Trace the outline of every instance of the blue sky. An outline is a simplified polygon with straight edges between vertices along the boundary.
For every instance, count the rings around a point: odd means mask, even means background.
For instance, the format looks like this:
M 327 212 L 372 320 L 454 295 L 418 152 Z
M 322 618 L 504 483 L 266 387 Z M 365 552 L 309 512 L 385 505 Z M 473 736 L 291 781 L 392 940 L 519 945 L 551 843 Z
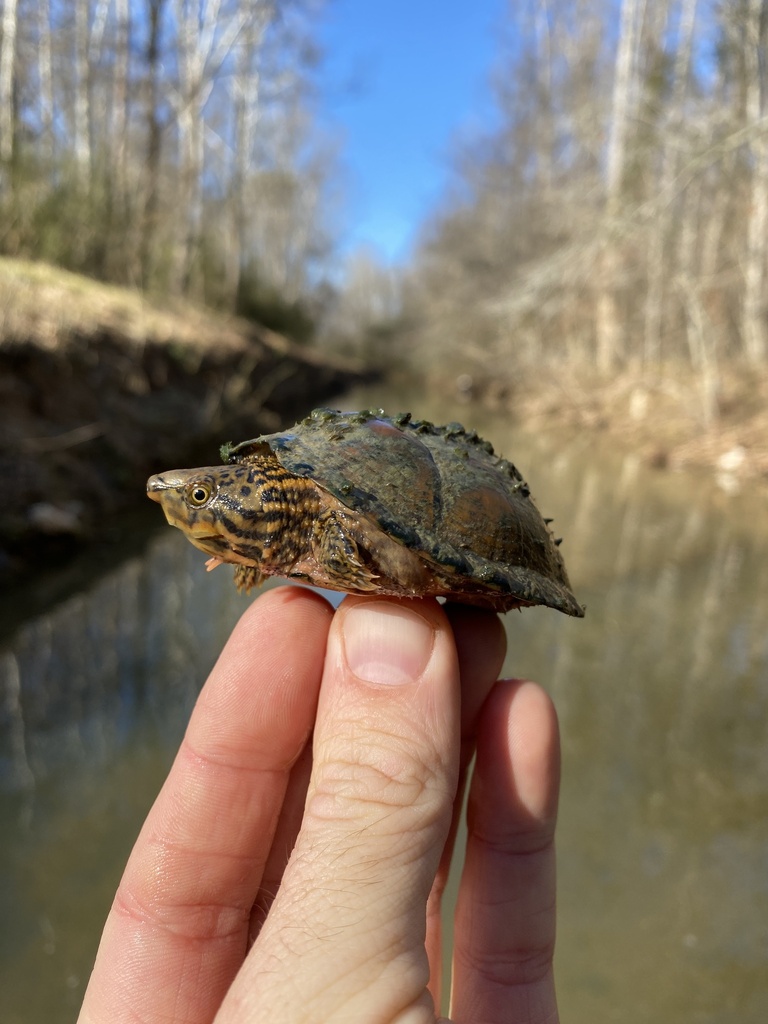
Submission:
M 440 196 L 447 181 L 451 143 L 459 134 L 474 131 L 492 123 L 493 109 L 489 78 L 497 54 L 496 39 L 506 0 L 330 0 L 320 34 L 325 56 L 321 82 L 324 110 L 343 140 L 342 162 L 346 170 L 346 227 L 341 244 L 346 250 L 370 244 L 386 262 L 404 260 L 425 215 Z

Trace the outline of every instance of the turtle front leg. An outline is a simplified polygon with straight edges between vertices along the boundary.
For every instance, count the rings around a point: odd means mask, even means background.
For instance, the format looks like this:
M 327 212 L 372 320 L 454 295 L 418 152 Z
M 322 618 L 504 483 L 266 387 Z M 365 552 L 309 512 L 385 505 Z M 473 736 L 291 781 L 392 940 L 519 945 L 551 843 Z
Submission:
M 313 552 L 320 574 L 325 579 L 316 581 L 321 587 L 324 583 L 332 589 L 360 592 L 380 591 L 380 578 L 365 561 L 354 535 L 356 531 L 350 517 L 338 509 L 326 509 L 315 519 L 312 542 Z
M 318 567 L 313 581 L 321 586 L 353 592 L 410 596 L 425 595 L 443 592 L 435 587 L 435 577 L 433 571 L 418 554 L 389 536 L 366 518 L 339 508 L 329 508 L 319 515 L 313 530 L 313 559 Z

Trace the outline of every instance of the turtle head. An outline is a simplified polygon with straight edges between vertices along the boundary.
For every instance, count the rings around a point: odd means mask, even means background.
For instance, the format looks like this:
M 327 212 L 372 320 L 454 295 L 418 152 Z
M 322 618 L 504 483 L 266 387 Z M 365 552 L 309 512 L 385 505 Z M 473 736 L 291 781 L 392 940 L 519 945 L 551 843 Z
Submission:
M 180 529 L 196 547 L 222 561 L 247 565 L 259 565 L 269 530 L 269 518 L 263 506 L 261 481 L 252 467 L 242 464 L 233 465 L 172 470 L 151 477 L 147 483 L 147 495 L 161 505 L 169 524 Z

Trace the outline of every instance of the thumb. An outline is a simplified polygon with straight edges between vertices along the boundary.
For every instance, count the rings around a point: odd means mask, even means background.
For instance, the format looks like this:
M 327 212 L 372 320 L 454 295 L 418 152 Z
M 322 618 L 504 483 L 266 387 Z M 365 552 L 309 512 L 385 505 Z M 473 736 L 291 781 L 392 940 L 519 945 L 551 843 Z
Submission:
M 330 633 L 314 738 L 314 762 L 301 831 L 272 910 L 249 959 L 248 1007 L 254 1018 L 278 1021 L 434 1021 L 434 1009 L 427 991 L 429 968 L 425 947 L 425 907 L 449 827 L 457 783 L 459 743 L 459 676 L 453 637 L 443 612 L 435 602 L 353 598 L 343 601 Z

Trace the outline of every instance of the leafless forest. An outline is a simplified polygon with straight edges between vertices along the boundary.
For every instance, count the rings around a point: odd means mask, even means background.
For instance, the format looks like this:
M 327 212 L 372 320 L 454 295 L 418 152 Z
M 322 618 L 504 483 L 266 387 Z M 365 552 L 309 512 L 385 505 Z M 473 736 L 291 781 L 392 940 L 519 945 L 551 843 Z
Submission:
M 6 254 L 40 257 L 95 277 L 171 295 L 187 295 L 227 309 L 274 297 L 289 305 L 307 293 L 309 277 L 328 251 L 332 154 L 313 126 L 308 101 L 315 50 L 312 34 L 322 3 L 306 0 L 3 0 L 0 51 L 0 156 L 2 172 L 0 247 Z
M 437 211 L 426 212 L 421 241 L 410 266 L 397 279 L 363 255 L 349 263 L 347 284 L 320 336 L 353 339 L 380 363 L 404 353 L 393 338 L 407 337 L 409 358 L 423 365 L 436 359 L 463 372 L 573 365 L 607 376 L 626 366 L 654 372 L 672 362 L 691 367 L 700 381 L 715 381 L 724 364 L 763 368 L 768 358 L 766 291 L 768 232 L 767 1 L 758 0 L 509 0 L 492 84 L 498 100 L 498 128 L 456 152 L 454 185 Z M 338 182 L 333 148 L 318 130 L 310 100 L 320 0 L 3 0 L 0 46 L 0 251 L 43 258 L 101 278 L 244 311 L 271 296 L 320 311 L 320 283 L 333 250 Z
M 673 361 L 694 368 L 698 379 L 714 381 L 725 361 L 763 368 L 768 356 L 766 274 L 768 247 L 768 145 L 766 37 L 768 6 L 763 0 L 621 0 L 531 0 L 508 6 L 509 33 L 496 82 L 501 116 L 499 132 L 458 158 L 456 190 L 428 228 L 409 289 L 413 315 L 423 318 L 426 352 L 436 346 L 488 366 L 489 351 L 500 371 L 551 364 L 587 366 L 604 376 L 628 365 L 655 371 Z

